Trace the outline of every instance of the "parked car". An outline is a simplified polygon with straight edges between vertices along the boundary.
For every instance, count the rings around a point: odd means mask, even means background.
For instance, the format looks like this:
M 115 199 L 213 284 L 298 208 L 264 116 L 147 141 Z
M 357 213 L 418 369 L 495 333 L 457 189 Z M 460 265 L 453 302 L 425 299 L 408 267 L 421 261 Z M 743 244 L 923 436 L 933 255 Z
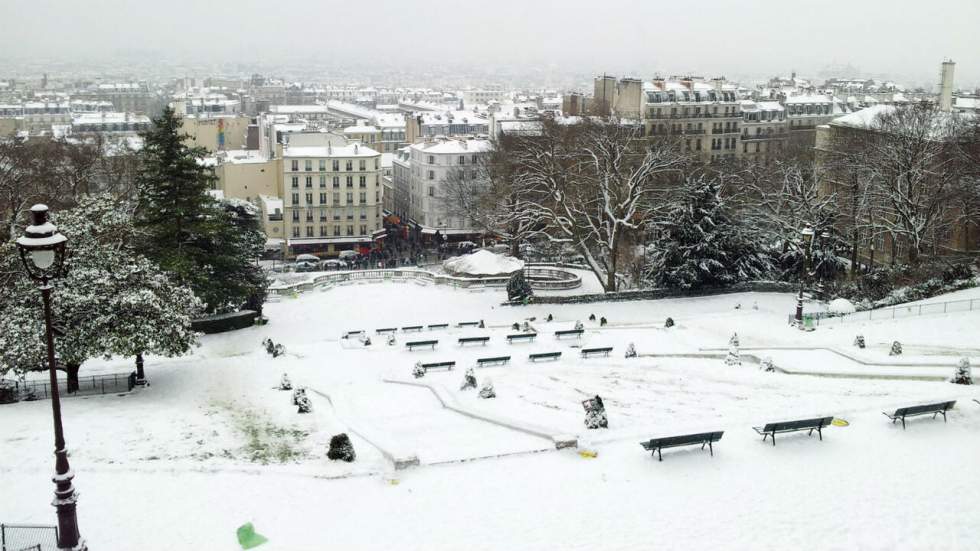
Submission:
M 344 261 L 336 259 L 329 259 L 322 262 L 321 265 L 324 270 L 341 270 L 347 268 L 347 263 Z
M 295 259 L 297 263 L 302 262 L 312 263 L 316 263 L 320 261 L 320 258 L 315 255 L 309 254 L 298 254 Z
M 351 260 L 356 259 L 359 255 L 358 251 L 350 250 L 346 250 L 339 253 L 338 258 L 342 260 Z

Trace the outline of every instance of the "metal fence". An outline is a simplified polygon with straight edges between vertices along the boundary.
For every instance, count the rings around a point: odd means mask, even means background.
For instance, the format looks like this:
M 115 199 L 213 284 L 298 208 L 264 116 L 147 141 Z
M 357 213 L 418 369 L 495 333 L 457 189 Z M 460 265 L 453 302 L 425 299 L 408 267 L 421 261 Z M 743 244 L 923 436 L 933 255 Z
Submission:
M 894 319 L 900 319 L 921 316 L 973 311 L 980 310 L 980 299 L 963 299 L 965 300 L 950 301 L 872 309 L 846 314 L 839 314 L 827 312 L 806 313 L 804 318 L 809 318 L 816 325 L 829 322 L 840 323 Z M 788 322 L 793 323 L 795 317 L 791 314 Z
M 79 387 L 77 391 L 68 394 L 67 380 L 58 379 L 58 390 L 61 398 L 125 392 L 131 391 L 134 386 L 135 380 L 134 373 L 117 373 L 79 377 Z M 14 393 L 22 399 L 34 400 L 38 399 L 51 399 L 51 386 L 48 380 L 28 380 L 24 381 L 4 379 L 0 383 L 14 387 Z
M 56 526 L 35 525 L 27 524 L 0 524 L 0 551 L 56 551 L 58 546 L 58 534 Z

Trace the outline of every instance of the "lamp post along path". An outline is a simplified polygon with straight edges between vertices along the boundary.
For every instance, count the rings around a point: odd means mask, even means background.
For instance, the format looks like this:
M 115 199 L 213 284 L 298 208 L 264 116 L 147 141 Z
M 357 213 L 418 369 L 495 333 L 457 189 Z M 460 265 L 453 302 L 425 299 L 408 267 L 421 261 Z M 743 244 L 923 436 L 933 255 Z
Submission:
M 21 260 L 29 277 L 39 285 L 43 301 L 43 307 L 55 442 L 55 475 L 52 479 L 56 486 L 55 498 L 51 504 L 56 507 L 58 520 L 58 548 L 76 551 L 85 551 L 87 547 L 79 534 L 76 511 L 77 495 L 72 483 L 74 474 L 69 464 L 63 430 L 59 392 L 57 381 L 51 303 L 52 281 L 63 275 L 67 240 L 48 219 L 48 207 L 39 203 L 31 208 L 32 220 L 24 235 L 16 240 Z
M 814 235 L 814 230 L 808 223 L 805 228 L 801 231 L 801 243 L 804 255 L 802 261 L 799 291 L 795 319 L 796 323 L 800 329 L 803 329 L 803 297 L 806 278 L 808 273 L 808 266 L 810 255 L 810 249 Z

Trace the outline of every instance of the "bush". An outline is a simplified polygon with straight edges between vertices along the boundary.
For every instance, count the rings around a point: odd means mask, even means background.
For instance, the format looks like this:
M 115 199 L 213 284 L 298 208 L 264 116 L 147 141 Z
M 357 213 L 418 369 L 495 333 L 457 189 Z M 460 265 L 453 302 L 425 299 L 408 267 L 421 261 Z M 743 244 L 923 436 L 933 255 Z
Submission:
M 356 458 L 356 454 L 349 436 L 345 433 L 341 433 L 331 437 L 328 453 L 327 457 L 332 460 L 341 460 L 347 462 L 353 462 Z
M 959 362 L 951 382 L 956 384 L 971 385 L 973 384 L 972 378 L 971 367 L 969 359 L 964 357 Z
M 242 311 L 210 316 L 193 320 L 191 325 L 193 330 L 207 334 L 213 334 L 241 329 L 253 326 L 258 318 L 258 312 L 250 310 L 242 310 Z

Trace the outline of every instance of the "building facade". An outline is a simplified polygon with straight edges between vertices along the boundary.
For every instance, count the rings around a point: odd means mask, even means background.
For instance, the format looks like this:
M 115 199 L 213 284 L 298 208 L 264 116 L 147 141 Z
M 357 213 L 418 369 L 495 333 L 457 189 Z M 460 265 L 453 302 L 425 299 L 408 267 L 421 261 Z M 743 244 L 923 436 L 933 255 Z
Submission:
M 408 216 L 422 228 L 423 233 L 439 231 L 445 235 L 461 235 L 475 233 L 474 225 L 447 203 L 447 186 L 455 179 L 475 179 L 480 177 L 479 164 L 492 147 L 488 139 L 451 139 L 447 138 L 413 144 L 407 148 L 407 158 L 410 169 L 408 191 Z M 400 162 L 395 159 L 395 168 Z M 396 204 L 398 191 L 396 183 Z
M 345 250 L 369 250 L 382 226 L 382 181 L 381 154 L 371 148 L 358 144 L 343 146 L 286 146 L 281 151 L 284 220 L 283 221 L 287 247 L 290 254 L 310 253 L 330 256 Z
M 788 125 L 784 107 L 776 101 L 764 101 L 742 100 L 740 108 L 742 115 L 742 123 L 740 140 L 741 148 L 738 156 L 744 160 L 762 163 L 767 163 L 781 155 L 788 147 L 789 136 Z

